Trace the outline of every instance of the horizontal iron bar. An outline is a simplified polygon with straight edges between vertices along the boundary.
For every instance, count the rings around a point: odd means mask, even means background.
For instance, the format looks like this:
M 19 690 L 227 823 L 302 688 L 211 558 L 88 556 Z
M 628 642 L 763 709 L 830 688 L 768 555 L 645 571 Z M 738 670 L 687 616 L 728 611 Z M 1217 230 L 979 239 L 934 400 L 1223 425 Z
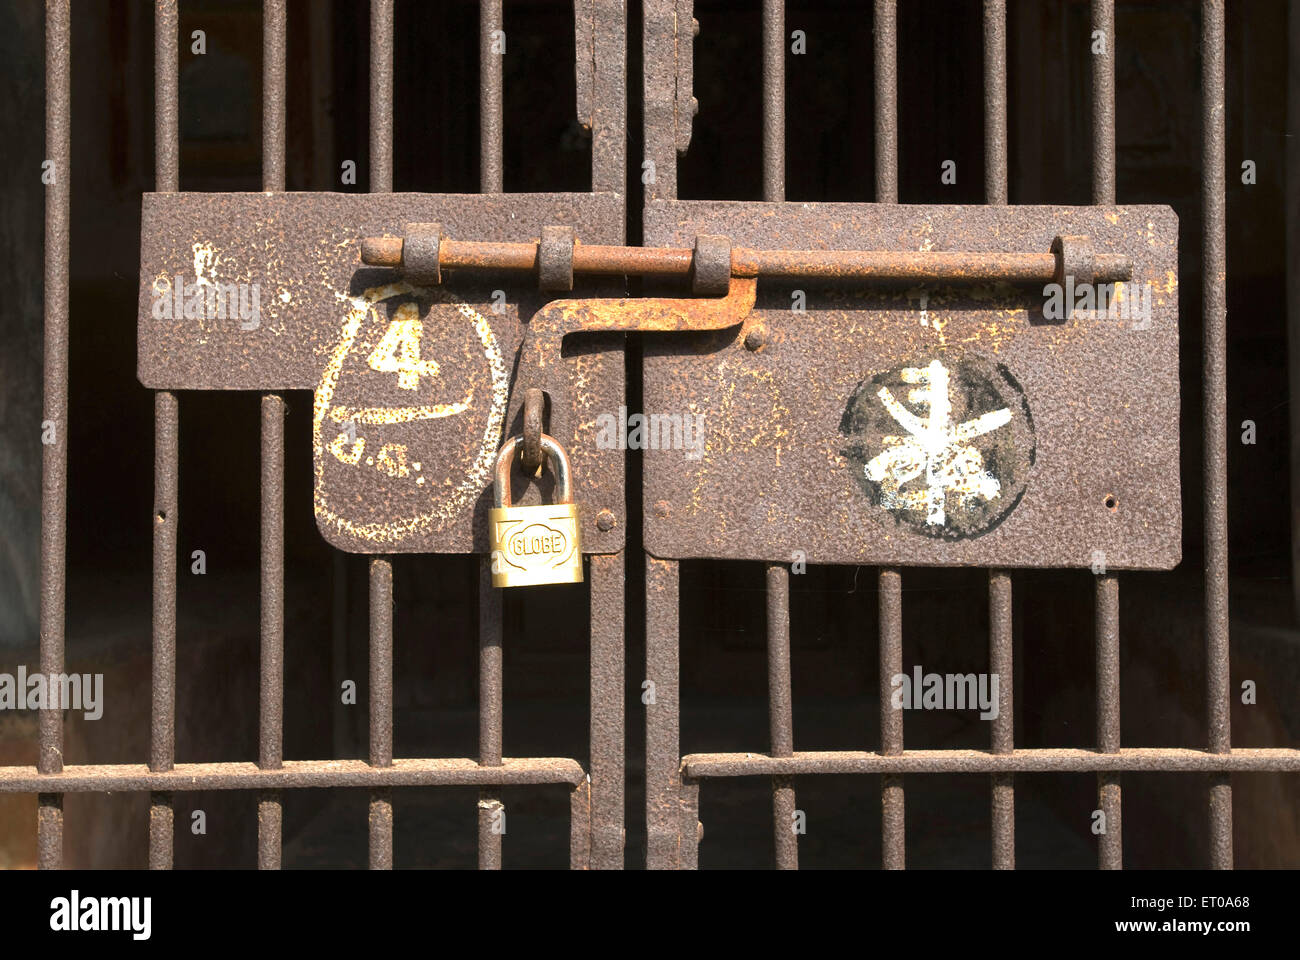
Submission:
M 1189 748 L 1130 748 L 1107 754 L 1076 748 L 1023 749 L 1001 755 L 978 750 L 916 750 L 888 756 L 873 752 L 848 751 L 798 752 L 787 758 L 755 753 L 692 754 L 682 758 L 682 775 L 694 779 L 748 776 L 782 776 L 820 774 L 1005 773 L 1129 771 L 1170 772 L 1300 772 L 1300 749 L 1274 748 L 1235 748 L 1231 753 L 1217 754 Z
M 871 251 L 757 250 L 738 249 L 733 251 L 732 268 L 735 275 L 805 278 L 904 280 L 943 282 L 973 282 L 1050 283 L 1055 276 L 1057 257 L 1050 253 L 1016 253 Z M 1125 279 L 1131 275 L 1131 264 L 1126 257 L 1110 255 L 1102 261 L 1104 267 L 1102 280 Z
M 39 774 L 34 766 L 0 766 L 0 793 L 104 792 L 109 791 L 180 791 L 234 789 L 279 789 L 325 787 L 438 786 L 502 786 L 552 784 L 576 785 L 586 780 L 585 771 L 577 761 L 565 758 L 504 758 L 499 766 L 482 766 L 472 759 L 395 759 L 389 767 L 373 767 L 361 760 L 323 761 L 285 761 L 282 768 L 265 771 L 252 762 L 179 764 L 169 771 L 151 771 L 146 764 L 69 765 L 56 774 Z
M 897 281 L 1051 283 L 1058 275 L 1059 257 L 1052 253 L 1013 253 L 922 251 L 758 250 L 734 247 L 731 252 L 731 271 L 734 276 L 839 279 L 861 279 Z M 691 273 L 693 250 L 685 248 L 658 248 L 573 244 L 573 272 L 598 275 L 686 276 Z M 538 268 L 539 242 L 486 242 L 443 239 L 438 246 L 440 268 L 515 270 L 530 271 Z M 362 240 L 362 262 L 371 266 L 398 268 L 402 266 L 403 237 L 381 237 Z M 1097 282 L 1113 282 L 1132 279 L 1132 261 L 1127 255 L 1097 254 L 1093 262 Z

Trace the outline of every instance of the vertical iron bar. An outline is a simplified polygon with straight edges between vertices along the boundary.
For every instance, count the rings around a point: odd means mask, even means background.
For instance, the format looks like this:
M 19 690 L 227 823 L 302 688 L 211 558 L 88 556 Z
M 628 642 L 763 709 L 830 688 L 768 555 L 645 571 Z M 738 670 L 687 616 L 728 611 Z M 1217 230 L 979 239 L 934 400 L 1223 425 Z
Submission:
M 593 90 L 590 120 L 592 140 L 592 192 L 627 193 L 627 72 L 628 40 L 626 3 L 621 0 L 595 0 L 591 8 L 591 14 L 603 29 L 593 29 Z M 602 93 L 599 97 L 594 94 L 597 84 Z
M 1104 753 L 1117 753 L 1120 745 L 1119 679 L 1117 656 L 1098 656 L 1097 669 L 1097 687 L 1100 706 L 1097 717 L 1097 738 L 1099 750 Z M 1118 618 L 1118 585 L 1114 576 L 1099 577 L 1097 585 L 1095 618 L 1098 649 L 1109 651 L 1117 648 Z
M 590 866 L 591 822 L 591 783 L 584 781 L 570 788 L 570 870 L 587 870 Z
M 165 870 L 172 869 L 173 863 L 174 813 L 172 796 L 170 792 L 155 791 L 150 793 L 150 810 L 148 868 L 152 870 Z
M 156 188 L 157 192 L 176 192 L 179 188 L 179 154 L 178 15 L 177 0 L 156 0 L 155 13 L 155 166 Z
M 283 645 L 284 625 L 283 564 L 284 431 L 285 404 L 279 395 L 265 394 L 261 401 L 261 625 L 259 718 L 259 768 L 280 769 L 283 759 Z M 265 790 L 259 796 L 259 869 L 279 869 L 281 858 L 281 807 L 279 790 Z
M 480 644 L 479 763 L 485 766 L 500 766 L 502 761 L 502 667 L 501 628 L 502 607 L 500 593 L 491 587 L 491 561 L 488 556 L 480 559 Z
M 493 52 L 496 42 L 504 43 L 502 0 L 480 0 L 480 191 L 486 194 L 503 192 L 503 152 L 502 53 Z M 480 686 L 480 762 L 486 765 L 499 765 L 501 761 L 501 702 L 502 696 L 501 647 L 503 636 L 502 596 L 491 584 L 490 557 L 480 559 L 479 598 Z M 478 857 L 480 869 L 500 869 L 502 864 L 502 837 L 497 827 L 504 815 L 501 791 L 496 789 L 479 790 L 478 809 Z
M 154 477 L 151 691 L 151 730 L 150 769 L 164 772 L 173 768 L 175 751 L 176 621 L 177 616 L 176 563 L 178 521 L 179 420 L 178 401 L 174 392 L 155 392 L 154 430 L 155 442 Z M 178 56 L 178 13 L 176 0 L 158 0 L 155 7 L 155 176 L 157 192 L 175 192 L 178 188 L 179 161 Z M 148 864 L 151 869 L 171 869 L 174 861 L 174 811 L 170 792 L 151 792 Z
M 1010 754 L 1014 747 L 1014 687 L 1012 585 L 1010 573 L 992 569 L 989 574 L 990 650 L 990 672 L 998 678 L 998 714 L 992 721 L 991 743 L 994 754 Z M 1014 774 L 994 774 L 992 780 L 992 856 L 994 869 L 1015 869 L 1015 823 Z
M 1284 168 L 1283 220 L 1285 224 L 1284 255 L 1286 264 L 1300 261 L 1300 97 L 1288 95 L 1286 101 Z M 1293 616 L 1300 620 L 1300 418 L 1293 414 L 1289 417 L 1290 545 L 1292 605 Z M 1300 409 L 1300 273 L 1293 269 L 1284 272 L 1286 287 L 1288 374 L 1289 398 L 1292 410 Z M 1300 0 L 1287 0 L 1286 90 L 1300 90 Z
M 278 394 L 264 394 L 261 403 L 261 631 L 259 767 L 278 770 L 283 760 L 284 533 L 284 419 L 287 407 Z M 286 0 L 264 0 L 263 25 L 263 190 L 282 191 L 285 185 L 285 142 L 284 101 L 286 93 Z M 262 791 L 259 800 L 259 869 L 279 869 L 281 862 L 282 807 L 279 791 Z
M 348 666 L 348 572 L 347 553 L 334 548 L 331 559 L 331 665 L 332 685 L 334 690 L 341 690 L 350 677 Z M 352 742 L 352 726 L 349 712 L 335 709 L 334 713 L 333 732 L 334 755 L 340 759 L 350 751 Z
M 282 838 L 282 813 L 279 790 L 260 790 L 258 794 L 258 870 L 278 870 L 281 866 Z
M 984 138 L 986 203 L 993 205 L 1004 205 L 1008 202 L 1007 181 L 1007 105 L 1006 82 L 1006 0 L 985 0 L 983 9 L 984 23 Z
M 899 756 L 903 751 L 904 718 L 902 710 L 893 708 L 893 678 L 903 672 L 901 575 L 897 569 L 881 569 L 879 573 L 879 688 L 881 739 L 881 753 L 887 756 Z M 902 774 L 887 774 L 882 777 L 882 866 L 886 869 L 900 870 L 905 868 L 905 805 Z
M 1118 609 L 1118 580 L 1113 576 L 1102 575 L 1097 579 L 1095 624 L 1097 657 L 1097 733 L 1098 751 L 1114 755 L 1120 748 L 1119 614 Z M 1098 773 L 1099 808 L 1104 818 L 1104 832 L 1100 835 L 1099 864 L 1100 869 L 1122 869 L 1122 830 L 1121 787 L 1119 774 L 1114 772 Z
M 1228 580 L 1226 370 L 1225 73 L 1224 3 L 1220 0 L 1202 0 L 1202 111 L 1203 293 L 1204 326 L 1203 345 L 1205 587 L 1208 723 L 1208 746 L 1212 753 L 1230 753 L 1230 686 Z M 1231 869 L 1233 861 L 1232 836 L 1232 793 L 1228 774 L 1211 776 L 1209 795 L 1211 862 L 1215 869 Z
M 174 393 L 159 391 L 155 395 L 154 519 L 153 528 L 154 574 L 152 620 L 151 719 L 150 769 L 156 771 L 173 770 L 175 752 L 176 610 L 176 562 L 178 514 L 178 404 Z M 170 869 L 173 862 L 173 814 L 170 794 L 157 792 L 151 795 L 149 862 L 151 869 Z
M 785 197 L 785 0 L 763 0 L 762 21 L 763 65 L 763 176 L 765 201 L 783 201 Z
M 392 637 L 393 605 L 391 560 L 377 556 L 371 560 L 369 575 L 370 762 L 374 765 L 390 766 L 392 759 Z M 387 193 L 393 190 L 393 53 L 394 19 L 393 0 L 370 0 L 369 95 L 369 188 L 371 193 Z M 370 790 L 368 806 L 368 861 L 371 869 L 391 869 L 393 861 L 393 816 L 391 790 L 380 788 Z
M 391 561 L 385 557 L 373 557 L 370 562 L 369 585 L 369 763 L 376 767 L 387 767 L 393 764 L 393 573 Z M 369 806 L 369 869 L 393 869 L 393 817 L 390 788 L 378 788 L 371 791 Z
M 1092 184 L 1093 204 L 1114 204 L 1116 195 L 1115 182 L 1116 158 L 1115 133 L 1115 65 L 1114 0 L 1091 0 L 1092 29 L 1094 36 L 1099 30 L 1105 39 L 1103 53 L 1093 53 L 1092 86 Z
M 590 761 L 592 821 L 591 866 L 595 869 L 622 869 L 624 864 L 624 772 L 625 768 L 624 713 L 625 651 L 624 556 L 621 552 L 613 555 L 592 555 L 589 566 L 590 599 L 589 603 L 591 692 L 590 719 Z
M 1006 0 L 985 0 L 983 7 L 984 81 L 985 189 L 986 202 L 991 205 L 1005 205 L 1008 200 L 1007 166 Z M 990 673 L 998 678 L 998 714 L 992 721 L 991 744 L 994 753 L 1010 753 L 1014 748 L 1014 658 L 1012 584 L 1010 574 L 1005 571 L 989 570 L 990 649 Z M 1015 809 L 1014 774 L 995 774 L 991 780 L 991 810 L 992 862 L 995 869 L 1013 869 L 1015 864 Z
M 503 167 L 502 160 L 503 142 L 502 59 L 505 49 L 500 54 L 492 51 L 497 39 L 492 35 L 499 34 L 501 44 L 505 42 L 503 27 L 502 0 L 480 0 L 480 192 L 485 193 L 499 193 L 503 191 Z
M 895 203 L 898 199 L 896 70 L 896 0 L 875 0 L 873 27 L 874 49 L 874 94 L 875 100 L 874 123 L 876 203 Z
M 263 29 L 263 190 L 268 191 L 283 191 L 285 187 L 285 139 L 286 39 L 287 25 L 286 0 L 264 0 Z
M 38 819 L 37 824 L 38 846 L 38 868 L 43 870 L 62 869 L 63 863 L 63 852 L 62 845 L 64 817 L 63 812 L 63 793 L 39 793 L 38 798 Z
M 677 199 L 677 156 L 681 138 L 678 131 L 679 124 L 690 121 L 679 117 L 679 75 L 677 9 L 674 0 L 642 3 L 643 119 L 643 151 L 641 170 L 645 203 L 660 199 Z M 593 103 L 602 100 L 593 93 Z
M 46 7 L 45 42 L 46 70 L 45 139 L 46 159 L 53 164 L 54 179 L 45 186 L 43 417 L 42 432 L 53 430 L 52 442 L 42 444 L 41 582 L 39 655 L 41 672 L 48 677 L 63 673 L 65 644 L 66 532 L 66 489 L 68 430 L 68 292 L 70 181 L 70 9 L 69 0 L 48 0 Z M 38 836 L 38 864 L 43 870 L 63 867 L 63 815 L 61 794 L 39 795 Z M 39 771 L 57 774 L 63 767 L 63 711 L 49 708 L 39 712 Z
M 769 714 L 771 755 L 775 757 L 790 757 L 793 752 L 790 636 L 789 572 L 785 565 L 772 563 L 766 566 L 766 598 Z M 795 830 L 796 803 L 792 777 L 774 777 L 772 782 L 774 830 L 776 864 L 779 869 L 798 869 L 797 834 Z
M 591 794 L 591 835 L 590 866 L 597 869 L 623 869 L 625 854 L 625 619 L 625 554 L 591 556 L 589 567 L 590 699 L 589 727 Z M 592 192 L 627 193 L 627 12 L 625 3 L 594 0 L 583 15 L 591 15 L 592 84 L 588 109 L 592 137 Z M 626 233 L 626 221 L 620 217 L 620 233 Z M 596 96 L 597 83 L 603 92 Z
M 491 576 L 491 558 L 485 555 L 479 558 L 479 583 L 478 590 L 479 612 L 479 763 L 485 766 L 500 766 L 502 762 L 502 715 L 503 685 L 502 672 L 503 598 L 500 590 L 493 587 Z M 501 791 L 494 787 L 479 790 L 478 805 L 478 860 L 480 869 L 497 870 L 502 867 L 502 837 L 500 825 L 505 814 Z
M 1104 43 L 1102 51 L 1092 53 L 1092 178 L 1092 203 L 1108 206 L 1116 202 L 1115 77 L 1114 0 L 1091 0 L 1091 23 L 1093 34 L 1101 33 Z M 1098 750 L 1107 753 L 1118 752 L 1120 743 L 1118 582 L 1115 576 L 1103 574 L 1097 577 L 1095 585 L 1095 641 L 1096 649 Z M 1105 832 L 1100 836 L 1099 865 L 1102 869 L 1119 869 L 1122 865 L 1121 786 L 1119 773 L 1103 772 L 1098 774 L 1098 807 L 1104 816 Z
M 370 13 L 370 35 L 369 146 L 369 190 L 374 193 L 392 192 L 393 158 L 392 152 L 393 132 L 392 96 L 393 92 L 393 46 L 394 24 L 393 0 L 371 0 Z
M 680 777 L 679 604 L 679 565 L 676 561 L 661 560 L 646 554 L 646 680 L 643 691 L 646 713 L 646 775 L 647 867 L 651 869 L 682 868 L 692 860 L 697 843 L 697 822 L 687 822 L 683 801 L 684 788 Z
M 876 203 L 894 203 L 898 201 L 896 26 L 896 0 L 875 0 L 873 14 L 873 46 L 875 189 Z M 881 752 L 887 755 L 897 755 L 903 752 L 903 713 L 892 708 L 892 677 L 902 673 L 902 618 L 901 575 L 898 570 L 882 568 L 879 572 L 879 692 L 881 723 Z M 882 868 L 898 870 L 905 869 L 905 794 L 902 774 L 887 774 L 882 777 Z

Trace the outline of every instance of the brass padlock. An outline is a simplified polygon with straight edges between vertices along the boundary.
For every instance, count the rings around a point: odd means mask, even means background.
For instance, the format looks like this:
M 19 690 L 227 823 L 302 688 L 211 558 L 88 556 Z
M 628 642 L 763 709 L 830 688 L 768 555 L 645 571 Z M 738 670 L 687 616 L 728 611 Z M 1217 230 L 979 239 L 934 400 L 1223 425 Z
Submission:
M 517 507 L 510 504 L 510 470 L 520 439 L 513 436 L 501 447 L 494 470 L 494 507 L 489 510 L 489 539 L 493 585 L 498 588 L 542 584 L 583 582 L 583 571 L 577 505 L 572 502 L 569 460 L 564 450 L 554 438 L 542 433 L 541 446 L 555 476 L 557 503 Z

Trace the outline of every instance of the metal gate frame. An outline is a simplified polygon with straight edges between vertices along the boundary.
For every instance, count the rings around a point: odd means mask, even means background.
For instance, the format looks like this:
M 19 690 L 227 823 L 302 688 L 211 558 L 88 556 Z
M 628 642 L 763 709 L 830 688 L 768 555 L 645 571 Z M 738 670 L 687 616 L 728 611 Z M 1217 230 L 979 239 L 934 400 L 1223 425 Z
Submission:
M 877 751 L 796 752 L 793 745 L 790 657 L 789 569 L 781 563 L 766 566 L 767 664 L 771 749 L 766 753 L 680 754 L 679 562 L 646 555 L 646 677 L 654 682 L 656 695 L 646 712 L 648 865 L 653 868 L 696 868 L 703 825 L 699 820 L 699 789 L 707 779 L 746 776 L 771 777 L 773 797 L 773 835 L 778 869 L 798 866 L 797 835 L 792 828 L 795 777 L 820 774 L 881 774 L 883 867 L 905 867 L 904 774 L 987 773 L 991 781 L 992 861 L 994 868 L 1015 868 L 1015 773 L 1037 772 L 1096 772 L 1098 806 L 1108 827 L 1100 837 L 1098 864 L 1106 870 L 1122 867 L 1121 778 L 1122 771 L 1206 772 L 1212 868 L 1232 868 L 1232 771 L 1300 772 L 1300 749 L 1231 748 L 1230 713 L 1226 468 L 1225 61 L 1224 0 L 1202 0 L 1204 368 L 1205 606 L 1207 676 L 1207 744 L 1205 749 L 1120 747 L 1118 579 L 1113 573 L 1096 576 L 1095 631 L 1097 688 L 1096 749 L 1014 748 L 1012 582 L 1006 570 L 989 570 L 989 670 L 1003 679 L 989 750 L 904 750 L 902 712 L 891 709 L 890 677 L 902 672 L 902 571 L 893 567 L 879 570 L 879 651 L 881 743 Z M 654 207 L 676 199 L 676 154 L 690 143 L 692 62 L 672 62 L 671 52 L 690 51 L 691 0 L 646 0 L 644 15 L 645 154 L 657 176 L 647 189 L 644 214 L 648 225 Z M 1007 205 L 1006 0 L 983 0 L 985 198 L 988 205 Z M 875 200 L 883 204 L 898 203 L 896 68 L 896 0 L 874 0 Z M 762 6 L 763 200 L 785 200 L 785 6 L 783 0 L 764 0 Z M 1091 29 L 1106 36 L 1106 53 L 1092 56 L 1093 204 L 1115 204 L 1115 63 L 1114 0 L 1091 0 Z
M 174 792 L 216 789 L 258 790 L 258 867 L 275 870 L 282 865 L 282 790 L 307 787 L 369 786 L 369 865 L 373 870 L 393 867 L 393 786 L 478 786 L 478 867 L 501 868 L 501 834 L 492 828 L 505 786 L 566 783 L 570 789 L 570 865 L 574 868 L 622 868 L 624 775 L 623 700 L 624 552 L 590 556 L 590 771 L 573 759 L 502 757 L 502 597 L 491 585 L 490 559 L 481 557 L 479 585 L 479 758 L 421 759 L 392 757 L 393 625 L 392 562 L 385 556 L 371 558 L 369 577 L 369 760 L 283 760 L 284 514 L 284 398 L 264 392 L 261 402 L 261 627 L 258 762 L 175 763 L 178 396 L 168 389 L 155 392 L 151 750 L 148 764 L 64 765 L 62 712 L 42 710 L 38 765 L 0 768 L 0 792 L 38 793 L 38 867 L 62 867 L 64 792 L 148 791 L 150 796 L 149 867 L 164 870 L 173 867 Z M 70 103 L 70 0 L 46 0 L 46 152 L 58 174 L 46 192 L 44 418 L 55 424 L 56 442 L 43 448 L 40 665 L 46 676 L 63 672 L 66 565 Z M 624 197 L 626 140 L 626 16 L 622 0 L 579 0 L 574 4 L 578 119 L 592 129 L 592 192 Z M 155 136 L 157 192 L 179 191 L 178 0 L 155 0 Z M 393 0 L 370 0 L 370 191 L 393 191 Z M 286 0 L 265 0 L 263 19 L 263 187 L 269 193 L 285 189 Z M 501 59 L 491 54 L 492 34 L 502 27 L 502 0 L 480 0 L 480 192 L 503 192 Z
M 884 864 L 905 865 L 904 774 L 976 772 L 990 775 L 994 866 L 1014 867 L 1014 775 L 1019 772 L 1095 772 L 1109 826 L 1099 845 L 1099 866 L 1121 867 L 1121 772 L 1206 772 L 1212 867 L 1232 867 L 1232 771 L 1300 772 L 1300 749 L 1232 749 L 1230 737 L 1226 467 L 1226 278 L 1223 0 L 1202 0 L 1204 434 L 1207 739 L 1205 750 L 1120 747 L 1118 578 L 1103 574 L 1096 580 L 1097 747 L 1090 749 L 1014 749 L 1011 682 L 1005 684 L 989 751 L 904 750 L 901 715 L 888 709 L 887 677 L 901 669 L 901 572 L 879 571 L 882 742 L 878 751 L 795 753 L 791 725 L 788 570 L 778 564 L 767 567 L 770 753 L 754 761 L 742 754 L 681 756 L 678 733 L 678 563 L 647 557 L 647 675 L 656 679 L 657 699 L 647 712 L 647 788 L 648 866 L 698 865 L 698 790 L 703 779 L 739 775 L 772 777 L 777 866 L 797 866 L 796 837 L 781 822 L 794 807 L 793 776 L 837 772 L 881 774 Z M 38 860 L 42 869 L 62 866 L 63 792 L 149 791 L 151 797 L 149 863 L 154 869 L 172 866 L 173 792 L 200 789 L 259 789 L 259 867 L 280 866 L 282 789 L 315 786 L 370 786 L 370 865 L 392 866 L 392 786 L 474 785 L 480 787 L 479 856 L 482 867 L 500 866 L 500 837 L 490 831 L 491 811 L 504 785 L 564 782 L 572 787 L 571 863 L 618 867 L 622 861 L 622 554 L 591 558 L 592 687 L 591 786 L 576 760 L 501 758 L 501 604 L 484 573 L 480 590 L 480 757 L 474 759 L 392 759 L 392 567 L 384 557 L 371 560 L 371 761 L 283 761 L 283 398 L 273 393 L 262 398 L 261 711 L 258 763 L 174 764 L 178 399 L 171 391 L 156 393 L 152 716 L 149 764 L 64 765 L 62 714 L 42 710 L 38 764 L 0 769 L 0 791 L 38 793 Z M 67 440 L 70 109 L 70 1 L 46 0 L 46 153 L 59 175 L 46 189 L 44 418 L 55 425 L 55 442 L 43 447 L 40 666 L 45 675 L 63 672 Z M 675 197 L 676 152 L 687 148 L 691 117 L 690 0 L 646 0 L 644 7 L 645 152 L 658 172 L 645 201 Z M 595 73 L 624 82 L 625 18 L 621 2 L 581 0 L 577 36 L 591 38 L 590 74 L 578 56 L 579 91 L 600 121 L 593 149 L 593 188 L 624 188 L 624 97 L 595 98 Z M 1005 0 L 984 0 L 985 195 L 989 204 L 1007 203 Z M 898 202 L 895 0 L 875 0 L 876 201 Z M 178 190 L 177 0 L 156 0 L 156 189 Z M 784 3 L 763 0 L 764 199 L 784 199 Z M 371 0 L 370 151 L 374 191 L 392 190 L 392 0 Z M 1092 0 L 1092 27 L 1109 38 L 1108 52 L 1093 58 L 1093 202 L 1115 203 L 1114 0 Z M 285 2 L 265 0 L 264 185 L 268 191 L 284 190 Z M 502 190 L 500 62 L 484 56 L 481 83 L 482 190 Z M 1011 576 L 995 569 L 989 573 L 991 671 L 1012 677 Z M 484 45 L 501 22 L 501 0 L 483 0 L 479 31 Z

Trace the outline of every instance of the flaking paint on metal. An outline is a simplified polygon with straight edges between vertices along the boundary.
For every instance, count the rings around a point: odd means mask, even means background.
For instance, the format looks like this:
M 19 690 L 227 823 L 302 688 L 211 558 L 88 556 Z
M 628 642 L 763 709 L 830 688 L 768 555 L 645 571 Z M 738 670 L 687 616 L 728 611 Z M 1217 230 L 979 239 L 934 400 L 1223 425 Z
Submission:
M 645 406 L 648 410 L 704 412 L 707 426 L 703 457 L 690 461 L 674 450 L 647 450 L 645 460 L 646 547 L 655 556 L 739 558 L 787 562 L 795 549 L 805 551 L 808 562 L 1000 566 L 1090 566 L 1100 554 L 1107 568 L 1169 568 L 1181 558 L 1181 517 L 1178 481 L 1178 399 L 1176 261 L 1177 221 L 1169 208 L 904 207 L 858 204 L 761 204 L 693 201 L 652 203 L 647 211 L 647 243 L 679 247 L 697 234 L 726 234 L 737 244 L 778 249 L 878 249 L 888 246 L 942 250 L 1042 249 L 1053 233 L 1089 234 L 1102 252 L 1126 254 L 1134 262 L 1134 281 L 1153 285 L 1151 329 L 1085 318 L 1045 322 L 1041 293 L 1000 284 L 825 288 L 798 281 L 807 298 L 805 314 L 790 310 L 792 282 L 763 281 L 752 320 L 767 330 L 764 348 L 756 351 L 722 335 L 697 338 L 689 348 L 676 339 L 646 342 Z M 1005 363 L 1024 381 L 1041 440 L 1029 492 L 1005 523 L 980 536 L 937 544 L 867 510 L 837 447 L 836 424 L 846 399 L 865 377 L 920 358 L 974 353 Z M 918 288 L 927 295 L 927 322 L 922 324 Z M 1104 498 L 1118 490 L 1121 507 L 1108 510 Z M 664 516 L 650 508 L 661 501 L 670 505 Z
M 139 377 L 146 386 L 185 389 L 316 389 L 340 344 L 340 331 L 366 291 L 401 279 L 393 271 L 361 267 L 358 254 L 362 237 L 399 233 L 406 221 L 440 222 L 447 236 L 518 242 L 536 238 L 545 224 L 571 224 L 594 243 L 621 243 L 622 202 L 615 194 L 405 195 L 251 194 L 145 194 L 143 205 L 139 331 Z M 485 503 L 480 490 L 444 502 L 431 495 L 424 510 L 401 512 L 384 507 L 393 483 L 408 483 L 409 477 L 390 477 L 372 468 L 333 488 L 331 503 L 365 501 L 392 523 L 407 522 L 407 536 L 363 528 L 361 535 L 336 522 L 338 509 L 326 509 L 321 533 L 337 547 L 354 552 L 483 552 L 487 547 Z M 255 329 L 241 329 L 239 321 L 154 320 L 153 281 L 159 277 L 194 279 L 195 244 L 202 245 L 204 270 L 215 264 L 218 281 L 262 285 L 261 322 Z M 503 275 L 447 271 L 444 288 L 457 292 L 460 306 L 486 319 L 511 381 L 530 321 L 549 299 L 526 282 Z M 575 450 L 575 499 L 582 505 L 584 551 L 594 553 L 617 552 L 624 543 L 626 522 L 600 529 L 594 520 L 603 509 L 624 518 L 624 451 L 601 449 L 587 439 L 564 433 L 556 438 Z M 582 381 L 582 410 L 552 412 L 562 422 L 589 423 L 623 403 L 624 368 L 621 337 L 582 337 L 563 365 Z M 499 407 L 500 382 L 483 363 L 482 344 L 438 359 L 447 370 L 484 367 L 472 401 Z M 447 431 L 421 463 L 464 462 L 464 477 L 473 477 L 481 439 Z M 508 405 L 491 447 L 519 427 L 516 405 Z M 520 490 L 520 503 L 540 502 L 544 490 L 534 483 Z M 327 445 L 338 437 L 316 437 L 317 474 Z M 583 287 L 594 296 L 613 292 L 609 281 Z M 506 303 L 499 307 L 492 291 L 506 291 Z M 438 521 L 412 519 L 433 514 Z

